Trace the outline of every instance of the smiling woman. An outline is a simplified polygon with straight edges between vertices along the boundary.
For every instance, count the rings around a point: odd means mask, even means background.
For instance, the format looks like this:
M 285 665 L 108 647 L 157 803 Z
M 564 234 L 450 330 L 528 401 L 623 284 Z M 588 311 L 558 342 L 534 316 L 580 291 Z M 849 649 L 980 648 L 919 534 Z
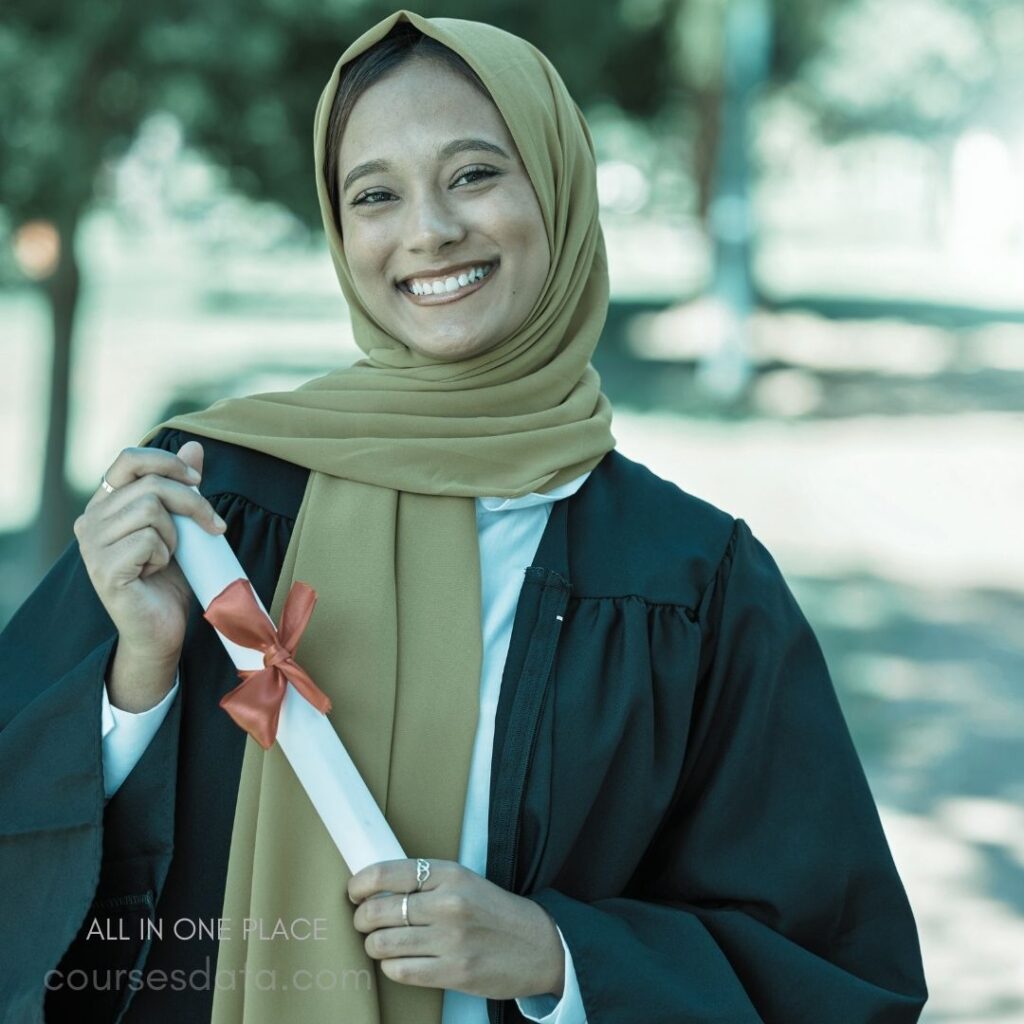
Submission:
M 503 118 L 478 77 L 460 57 L 409 27 L 385 40 L 382 48 L 354 61 L 341 79 L 330 117 L 328 144 L 337 139 L 337 150 L 329 148 L 325 173 L 354 284 L 385 329 L 410 347 L 437 360 L 458 359 L 488 351 L 519 328 L 536 305 L 550 268 L 550 256 L 541 209 L 528 175 Z
M 363 358 L 292 390 L 230 399 L 159 425 L 114 460 L 75 527 L 75 540 L 0 635 L 0 775 L 17 783 L 0 789 L 0 1021 L 255 1024 L 343 1021 L 347 1024 L 698 1024 L 912 1024 L 927 997 L 913 917 L 817 641 L 772 557 L 743 523 L 616 451 L 609 404 L 590 361 L 608 313 L 608 281 L 591 134 L 556 69 L 532 44 L 490 25 L 398 11 L 371 28 L 341 53 L 314 114 L 314 172 L 325 234 Z M 225 536 L 276 623 L 296 582 L 318 595 L 295 656 L 331 702 L 330 721 L 408 856 L 349 871 L 280 748 L 247 736 L 219 706 L 239 678 L 175 562 L 174 512 Z M 265 665 L 291 666 L 295 643 L 263 647 Z M 305 921 L 323 922 L 319 938 L 298 943 L 288 935 Z M 221 923 L 177 935 L 159 921 Z

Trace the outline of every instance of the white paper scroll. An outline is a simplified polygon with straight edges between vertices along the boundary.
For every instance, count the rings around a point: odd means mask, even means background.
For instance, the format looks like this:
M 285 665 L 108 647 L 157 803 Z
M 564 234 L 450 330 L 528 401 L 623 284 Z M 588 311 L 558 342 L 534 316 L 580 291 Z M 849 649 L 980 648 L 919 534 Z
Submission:
M 328 718 L 309 704 L 289 682 L 281 709 L 276 739 L 352 874 L 377 861 L 405 858 L 405 854 Z M 246 575 L 224 536 L 209 534 L 190 517 L 171 514 L 179 537 L 175 557 L 204 610 L 225 587 Z M 237 669 L 263 669 L 263 652 L 238 645 L 216 632 Z M 271 620 L 255 591 L 256 601 Z

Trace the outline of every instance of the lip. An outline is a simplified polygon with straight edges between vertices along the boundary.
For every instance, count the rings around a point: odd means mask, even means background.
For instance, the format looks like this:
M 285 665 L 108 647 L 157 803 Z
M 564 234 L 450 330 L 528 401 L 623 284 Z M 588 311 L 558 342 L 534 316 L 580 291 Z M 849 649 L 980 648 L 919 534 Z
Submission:
M 467 297 L 480 289 L 496 276 L 500 269 L 500 260 L 464 264 L 461 268 L 454 268 L 454 272 L 446 274 L 454 277 L 459 271 L 482 265 L 491 264 L 492 268 L 488 274 L 467 287 L 456 292 L 424 295 L 415 295 L 402 284 L 397 284 L 396 288 L 408 299 L 420 306 L 428 306 L 452 303 Z M 430 275 L 412 275 L 416 277 L 421 276 L 425 277 Z M 433 276 L 442 276 L 438 274 Z

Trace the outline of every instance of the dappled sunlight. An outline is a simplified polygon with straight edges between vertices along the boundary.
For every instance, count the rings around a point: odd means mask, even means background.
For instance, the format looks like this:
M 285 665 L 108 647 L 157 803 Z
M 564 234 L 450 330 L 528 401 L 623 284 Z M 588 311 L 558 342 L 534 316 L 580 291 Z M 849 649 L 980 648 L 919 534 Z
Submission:
M 1024 661 L 1024 596 L 1021 592 L 912 586 L 860 573 L 837 578 L 790 576 L 791 583 L 822 644 L 843 709 L 880 809 L 887 836 L 916 914 L 930 989 L 938 1011 L 930 1016 L 936 1020 L 1018 1021 L 1024 1018 L 1024 974 L 1019 950 L 1024 949 L 1024 793 L 1019 766 L 1024 760 L 1024 691 L 1019 668 Z
M 881 817 L 917 919 L 930 996 L 929 1005 L 934 1004 L 936 1010 L 926 1010 L 927 1020 L 983 1022 L 990 1024 L 1019 1024 L 1024 1018 L 1024 961 L 1019 953 L 1024 947 L 1024 924 L 1019 903 L 1015 906 L 992 896 L 985 886 L 990 874 L 985 846 L 964 840 L 947 820 L 911 815 L 882 806 Z

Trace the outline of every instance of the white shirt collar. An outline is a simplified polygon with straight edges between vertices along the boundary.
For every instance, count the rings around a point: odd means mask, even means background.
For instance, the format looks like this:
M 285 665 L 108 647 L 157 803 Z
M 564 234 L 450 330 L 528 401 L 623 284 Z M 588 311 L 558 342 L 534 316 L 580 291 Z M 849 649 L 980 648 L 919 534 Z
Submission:
M 495 512 L 528 507 L 558 500 L 569 496 L 574 493 L 580 488 L 592 471 L 588 471 L 578 477 L 547 493 L 540 493 L 532 492 L 526 495 L 511 498 L 495 497 L 477 497 L 478 506 L 489 512 Z

